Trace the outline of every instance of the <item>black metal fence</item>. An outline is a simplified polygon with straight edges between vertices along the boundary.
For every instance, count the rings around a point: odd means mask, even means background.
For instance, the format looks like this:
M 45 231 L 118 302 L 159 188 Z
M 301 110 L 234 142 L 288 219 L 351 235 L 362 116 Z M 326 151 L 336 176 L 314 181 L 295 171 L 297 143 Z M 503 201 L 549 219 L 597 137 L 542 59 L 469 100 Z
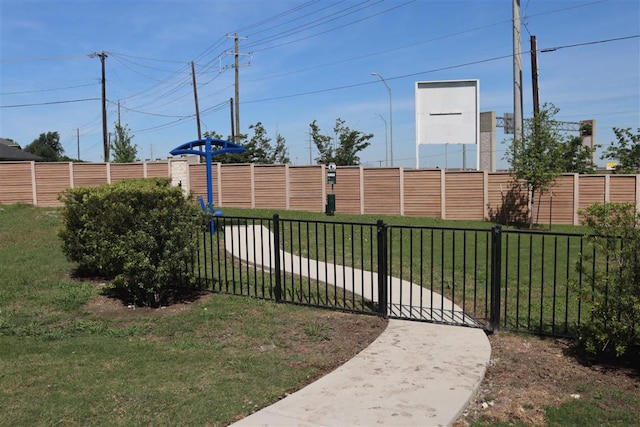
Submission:
M 226 217 L 215 218 L 215 233 L 205 232 L 192 267 L 199 286 L 214 291 L 314 306 L 406 319 L 478 327 L 489 330 L 506 329 L 561 336 L 573 334 L 590 310 L 590 300 L 584 297 L 588 273 L 606 267 L 607 261 L 586 246 L 584 236 L 580 234 L 506 230 L 498 226 L 488 229 L 394 226 L 379 221 L 375 224 L 283 219 L 276 215 L 272 218 Z

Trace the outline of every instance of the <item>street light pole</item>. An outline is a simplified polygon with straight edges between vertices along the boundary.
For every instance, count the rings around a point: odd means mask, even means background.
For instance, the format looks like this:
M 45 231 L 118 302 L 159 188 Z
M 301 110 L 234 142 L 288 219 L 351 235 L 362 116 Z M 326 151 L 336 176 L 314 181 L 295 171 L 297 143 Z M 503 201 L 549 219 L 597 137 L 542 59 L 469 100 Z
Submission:
M 392 93 L 390 88 L 386 81 L 380 74 L 376 72 L 372 72 L 371 75 L 379 77 L 385 86 L 389 94 L 389 111 L 390 145 L 390 152 L 391 166 L 394 166 L 393 143 L 393 131 L 392 108 Z
M 389 167 L 388 150 L 388 138 L 387 121 L 378 113 L 374 113 L 384 122 L 385 128 L 385 166 Z

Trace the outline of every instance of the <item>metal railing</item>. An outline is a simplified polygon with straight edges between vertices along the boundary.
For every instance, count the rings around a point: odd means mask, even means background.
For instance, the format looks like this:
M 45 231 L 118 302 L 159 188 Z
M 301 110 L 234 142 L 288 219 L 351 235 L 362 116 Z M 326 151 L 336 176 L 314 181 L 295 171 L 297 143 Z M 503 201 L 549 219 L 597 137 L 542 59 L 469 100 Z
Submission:
M 375 224 L 283 219 L 275 215 L 271 218 L 229 217 L 214 218 L 215 232 L 205 232 L 191 268 L 199 287 L 219 292 L 396 318 L 478 327 L 492 331 L 503 329 L 561 336 L 573 335 L 591 308 L 590 299 L 584 297 L 589 275 L 598 270 L 607 271 L 607 260 L 585 245 L 585 237 L 580 234 L 540 232 L 503 229 L 498 225 L 488 229 L 394 226 L 379 221 Z

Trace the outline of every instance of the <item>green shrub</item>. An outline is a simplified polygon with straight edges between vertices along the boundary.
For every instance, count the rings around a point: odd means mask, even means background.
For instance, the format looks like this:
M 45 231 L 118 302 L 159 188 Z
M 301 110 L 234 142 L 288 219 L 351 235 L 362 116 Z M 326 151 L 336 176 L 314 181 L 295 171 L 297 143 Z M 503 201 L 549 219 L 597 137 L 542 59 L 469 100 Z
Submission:
M 78 263 L 78 273 L 85 275 L 95 275 L 109 279 L 117 290 L 124 291 L 135 304 L 157 306 L 164 302 L 168 287 L 193 280 L 186 267 L 191 261 L 198 244 L 197 232 L 203 230 L 204 222 L 200 209 L 185 198 L 180 188 L 170 187 L 168 179 L 141 179 L 137 180 L 124 180 L 112 185 L 103 185 L 98 187 L 68 189 L 60 198 L 64 202 L 63 215 L 63 227 L 59 232 L 64 252 L 68 259 Z
M 631 351 L 636 351 L 640 345 L 640 214 L 633 203 L 597 203 L 580 212 L 583 216 L 583 223 L 592 229 L 593 235 L 588 236 L 588 242 L 595 251 L 589 251 L 592 255 L 583 255 L 583 260 L 590 261 L 584 265 L 596 264 L 594 271 L 582 271 L 588 279 L 588 285 L 582 287 L 583 296 L 592 302 L 591 317 L 580 327 L 579 344 L 588 352 L 600 356 L 612 355 L 619 357 Z M 593 259 L 593 253 L 597 254 L 597 259 Z

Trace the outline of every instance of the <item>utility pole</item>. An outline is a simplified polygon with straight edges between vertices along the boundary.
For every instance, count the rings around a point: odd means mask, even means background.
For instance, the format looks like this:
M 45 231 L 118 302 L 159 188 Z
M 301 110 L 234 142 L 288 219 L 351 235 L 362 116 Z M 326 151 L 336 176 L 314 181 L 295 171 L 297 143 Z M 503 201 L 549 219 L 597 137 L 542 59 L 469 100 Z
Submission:
M 108 55 L 103 51 L 103 52 L 90 54 L 89 57 L 99 57 L 101 61 L 102 79 L 101 77 L 102 91 L 102 107 L 103 141 L 104 161 L 105 163 L 109 161 L 109 147 L 107 125 L 106 97 L 105 61 Z
M 231 134 L 231 138 L 235 143 L 235 136 L 234 117 L 234 109 L 233 98 L 229 98 L 230 112 L 230 118 Z
M 522 73 L 521 50 L 521 32 L 520 9 L 520 0 L 513 0 L 513 72 L 514 84 L 513 88 L 514 92 L 514 138 L 521 141 L 523 137 L 523 115 L 522 111 L 523 107 L 522 102 Z
M 120 101 L 119 99 L 117 104 L 118 110 L 118 125 L 120 128 L 121 124 L 121 114 Z
M 311 131 L 309 131 L 309 165 L 312 165 L 312 144 Z
M 80 141 L 79 132 L 79 128 L 77 128 L 77 160 L 80 161 Z
M 538 116 L 539 110 L 539 97 L 538 74 L 537 51 L 537 45 L 536 36 L 531 36 L 530 40 L 531 62 L 532 76 L 533 104 L 533 109 L 534 119 Z
M 236 133 L 234 142 L 239 143 L 240 135 L 240 121 L 239 98 L 239 66 L 240 68 L 239 57 L 242 56 L 249 56 L 249 54 L 239 54 L 239 40 L 242 39 L 246 41 L 247 37 L 239 37 L 237 33 L 232 36 L 227 36 L 228 38 L 233 37 L 234 41 L 234 52 L 225 52 L 226 54 L 230 54 L 234 55 L 234 65 L 233 65 L 235 77 L 235 131 Z
M 193 61 L 191 61 L 192 81 L 194 94 L 195 108 L 196 116 L 197 130 L 198 140 L 202 139 L 200 117 L 198 100 L 196 80 L 195 71 L 195 66 Z M 200 150 L 202 150 L 202 146 L 200 146 Z

